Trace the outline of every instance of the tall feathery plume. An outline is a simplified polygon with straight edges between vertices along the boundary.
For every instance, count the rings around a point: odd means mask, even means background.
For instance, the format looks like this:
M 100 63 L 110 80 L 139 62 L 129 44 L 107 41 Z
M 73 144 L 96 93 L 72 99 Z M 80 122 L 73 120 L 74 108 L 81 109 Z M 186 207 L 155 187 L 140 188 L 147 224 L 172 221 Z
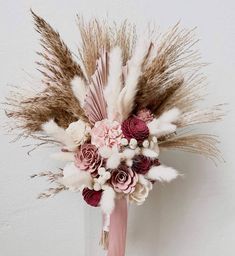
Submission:
M 44 62 L 37 62 L 40 71 L 43 75 L 44 79 L 43 80 L 44 88 L 42 91 L 28 97 L 26 93 L 16 88 L 12 95 L 7 98 L 7 106 L 6 113 L 8 117 L 16 120 L 15 127 L 24 131 L 23 132 L 24 136 L 29 136 L 35 132 L 41 131 L 42 124 L 53 118 L 58 125 L 64 128 L 67 128 L 69 124 L 81 118 L 86 120 L 83 110 L 74 95 L 71 87 L 70 82 L 76 75 L 82 79 L 84 78 L 81 68 L 74 60 L 71 52 L 61 39 L 59 34 L 44 20 L 32 12 L 33 17 L 35 22 L 36 30 L 40 33 L 41 37 L 40 41 L 44 52 L 38 53 L 44 60 Z
M 122 90 L 119 97 L 118 102 L 118 110 L 121 115 L 121 119 L 124 120 L 130 115 L 134 108 L 135 99 L 138 88 L 138 82 L 140 75 L 141 77 L 142 70 L 142 66 L 145 60 L 145 56 L 148 54 L 149 44 L 146 40 L 140 40 L 136 46 L 135 51 L 133 55 L 128 64 L 128 72 L 127 77 L 125 82 L 125 86 Z
M 44 52 L 38 53 L 45 61 L 45 63 L 39 62 L 37 63 L 46 71 L 42 71 L 43 74 L 48 81 L 53 82 L 60 83 L 64 86 L 64 83 L 68 82 L 76 75 L 84 79 L 84 75 L 81 68 L 75 61 L 71 52 L 66 45 L 61 39 L 59 33 L 54 30 L 46 21 L 37 15 L 31 10 L 35 24 L 37 32 L 41 35 L 41 39 L 40 39 Z
M 84 107 L 86 95 L 87 95 L 87 90 L 88 90 L 87 86 L 84 81 L 84 80 L 77 76 L 76 76 L 72 79 L 71 83 L 72 89 L 74 95 L 77 99 L 79 102 L 82 108 L 83 107 Z
M 178 24 L 159 39 L 159 42 L 155 42 L 158 46 L 155 56 L 144 68 L 138 83 L 139 88 L 135 103 L 139 108 L 143 107 L 147 107 L 161 115 L 164 110 L 161 106 L 170 97 L 174 98 L 174 94 L 181 88 L 185 86 L 184 80 L 178 72 L 186 71 L 190 68 L 192 69 L 192 73 L 200 67 L 198 52 L 191 47 L 198 41 L 193 39 L 193 31 L 179 30 L 179 26 Z M 173 104 L 168 108 L 176 107 L 181 108 Z M 162 111 L 158 111 L 160 107 Z
M 122 54 L 123 65 L 125 65 L 132 55 L 133 48 L 135 45 L 136 39 L 136 35 L 135 26 L 125 21 L 119 25 L 115 23 L 109 24 L 104 21 L 99 21 L 96 19 L 90 20 L 89 22 L 85 22 L 83 18 L 78 16 L 77 18 L 77 22 L 81 37 L 81 45 L 78 50 L 79 50 L 80 58 L 85 68 L 88 79 L 94 74 L 96 67 L 96 62 L 100 55 L 100 50 L 104 49 L 108 52 L 113 48 L 117 46 L 121 48 Z
M 217 137 L 213 135 L 207 134 L 180 134 L 178 135 L 173 135 L 169 137 L 169 138 L 162 141 L 159 141 L 159 146 L 161 149 L 180 150 L 192 153 L 195 153 L 204 156 L 213 160 L 219 160 L 220 158 L 220 152 L 217 146 L 219 142 Z
M 117 114 L 117 104 L 119 95 L 123 86 L 122 81 L 122 55 L 120 47 L 116 47 L 111 50 L 109 58 L 109 73 L 107 86 L 105 87 L 104 92 L 105 99 L 107 103 L 107 110 L 108 118 L 112 120 L 118 117 Z

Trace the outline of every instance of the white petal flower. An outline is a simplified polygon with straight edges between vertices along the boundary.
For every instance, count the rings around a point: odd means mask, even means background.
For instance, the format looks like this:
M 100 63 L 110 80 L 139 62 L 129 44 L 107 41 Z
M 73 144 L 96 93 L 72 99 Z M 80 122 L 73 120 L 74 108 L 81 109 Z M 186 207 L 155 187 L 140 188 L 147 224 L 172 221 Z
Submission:
M 135 204 L 139 205 L 143 204 L 146 199 L 148 196 L 149 192 L 149 188 L 140 183 L 137 183 L 135 187 L 134 193 L 130 194 L 129 199 L 131 202 L 137 203 Z
M 71 123 L 67 129 L 66 128 L 66 133 L 71 137 L 77 146 L 84 144 L 86 141 L 90 136 L 90 134 L 91 128 L 89 124 L 81 120 L 78 120 L 78 121 Z

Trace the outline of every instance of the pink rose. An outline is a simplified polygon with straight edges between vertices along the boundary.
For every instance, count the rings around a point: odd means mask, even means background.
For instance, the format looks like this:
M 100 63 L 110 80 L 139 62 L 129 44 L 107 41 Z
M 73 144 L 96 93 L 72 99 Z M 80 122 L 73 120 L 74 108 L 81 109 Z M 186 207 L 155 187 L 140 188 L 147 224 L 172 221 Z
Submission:
M 122 130 L 124 137 L 128 139 L 129 140 L 132 138 L 136 139 L 138 142 L 139 143 L 143 142 L 149 135 L 149 130 L 145 122 L 140 119 L 136 117 L 130 117 L 122 123 Z
M 115 191 L 120 193 L 122 192 L 126 194 L 131 193 L 134 191 L 136 183 L 137 183 L 138 179 L 138 178 L 137 174 L 130 169 L 126 165 L 122 164 L 120 164 L 118 168 L 113 170 L 112 173 L 111 179 L 111 183 Z
M 104 120 L 96 122 L 94 126 L 91 131 L 91 143 L 97 147 L 98 148 L 105 146 L 107 146 L 111 148 L 114 146 L 120 146 L 121 144 L 122 133 L 121 126 L 117 121 L 111 121 L 107 119 L 104 119 Z
M 137 112 L 137 117 L 143 121 L 147 123 L 148 122 L 152 121 L 154 118 L 154 116 L 149 109 L 145 108 L 140 110 Z
M 88 188 L 84 188 L 82 194 L 84 199 L 87 203 L 88 204 L 94 207 L 100 206 L 99 205 L 99 203 L 101 199 L 102 195 L 102 190 L 99 191 L 91 190 Z
M 102 157 L 99 155 L 98 150 L 94 145 L 90 144 L 83 144 L 83 146 L 82 144 L 77 152 L 76 151 L 75 158 L 75 165 L 82 170 L 88 171 L 94 175 L 97 175 L 98 168 L 102 166 L 103 161 Z

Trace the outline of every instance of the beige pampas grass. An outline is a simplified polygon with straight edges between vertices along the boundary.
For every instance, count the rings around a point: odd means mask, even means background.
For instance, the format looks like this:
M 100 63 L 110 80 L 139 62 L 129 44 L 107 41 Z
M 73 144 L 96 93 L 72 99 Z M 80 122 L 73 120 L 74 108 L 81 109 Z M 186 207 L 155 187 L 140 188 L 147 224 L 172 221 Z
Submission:
M 38 63 L 39 69 L 43 76 L 43 87 L 40 92 L 30 96 L 26 96 L 25 91 L 16 88 L 7 99 L 6 115 L 16 121 L 15 127 L 20 129 L 20 135 L 26 137 L 30 135 L 36 138 L 41 138 L 38 134 L 42 129 L 42 125 L 52 118 L 59 127 L 66 129 L 71 123 L 81 119 L 93 125 L 96 121 L 107 117 L 107 104 L 109 117 L 113 115 L 114 109 L 120 112 L 122 120 L 146 107 L 154 113 L 157 119 L 174 109 L 179 109 L 181 114 L 178 119 L 167 123 L 158 137 L 160 147 L 166 149 L 179 149 L 195 153 L 203 154 L 210 158 L 217 158 L 220 152 L 216 147 L 217 139 L 211 135 L 197 134 L 182 135 L 183 128 L 202 123 L 209 123 L 219 120 L 223 117 L 222 104 L 208 109 L 199 109 L 196 104 L 204 98 L 205 78 L 202 74 L 202 68 L 205 64 L 201 63 L 201 59 L 196 47 L 195 30 L 181 29 L 179 23 L 172 27 L 167 32 L 156 37 L 155 31 L 152 32 L 152 41 L 143 47 L 135 47 L 137 39 L 135 27 L 126 21 L 120 24 L 106 22 L 93 19 L 87 22 L 79 16 L 77 21 L 81 38 L 79 49 L 80 65 L 76 62 L 72 53 L 61 39 L 59 34 L 44 20 L 32 11 L 35 26 L 41 37 L 41 43 L 43 50 L 40 54 L 42 61 Z M 49 138 L 43 137 L 42 143 L 53 142 Z M 175 134 L 176 126 L 179 130 L 180 135 Z M 117 96 L 121 104 L 117 105 Z M 106 90 L 104 98 L 103 90 Z M 152 131 L 157 130 L 151 127 Z M 121 49 L 121 53 L 116 50 Z
M 16 120 L 16 128 L 23 130 L 23 134 L 26 136 L 30 135 L 35 132 L 40 131 L 42 124 L 53 118 L 60 127 L 67 128 L 70 123 L 76 121 L 81 118 L 86 120 L 83 110 L 78 101 L 73 94 L 70 82 L 75 76 L 79 76 L 80 78 L 84 78 L 81 68 L 74 60 L 72 54 L 64 42 L 60 39 L 60 35 L 44 20 L 32 12 L 35 23 L 36 29 L 41 35 L 41 44 L 44 52 L 38 53 L 44 60 L 44 62 L 38 62 L 40 72 L 43 74 L 43 81 L 44 89 L 28 98 L 25 92 L 26 91 L 15 88 L 11 95 L 7 99 L 7 103 L 6 112 L 7 116 Z
M 37 15 L 31 10 L 32 15 L 35 23 L 36 30 L 41 36 L 41 44 L 45 52 L 37 53 L 44 58 L 44 62 L 38 62 L 38 65 L 42 67 L 41 71 L 44 76 L 46 81 L 59 83 L 63 85 L 71 80 L 76 75 L 84 79 L 84 76 L 81 67 L 76 63 L 73 56 L 71 52 L 66 45 L 61 39 L 59 33 L 54 30 L 46 21 Z
M 216 136 L 208 134 L 187 134 L 185 135 L 173 135 L 169 138 L 163 141 L 160 141 L 159 144 L 160 149 L 169 149 L 186 151 L 191 153 L 195 153 L 201 155 L 202 155 L 213 160 L 216 159 L 220 160 L 220 152 L 217 146 L 219 142 Z
M 159 115 L 170 108 L 176 107 L 184 111 L 182 108 L 185 101 L 187 102 L 187 105 L 192 105 L 192 100 L 187 96 L 191 93 L 186 90 L 184 94 L 178 92 L 183 90 L 189 86 L 189 82 L 192 83 L 199 75 L 198 71 L 201 66 L 199 55 L 193 47 L 197 41 L 194 38 L 193 30 L 189 31 L 179 28 L 179 23 L 165 34 L 160 37 L 157 42 L 153 42 L 158 46 L 154 56 L 151 62 L 145 65 L 142 75 L 139 80 L 139 90 L 136 99 L 136 104 L 138 108 L 147 107 L 154 111 Z M 173 101 L 167 103 L 169 96 Z M 193 80 L 190 74 L 195 74 Z M 167 109 L 163 107 L 162 104 L 166 105 Z M 198 96 L 194 95 L 196 100 Z M 185 72 L 189 73 L 185 76 Z M 188 82 L 186 84 L 185 78 Z
M 104 21 L 98 21 L 97 19 L 93 19 L 87 22 L 81 17 L 77 16 L 77 22 L 79 29 L 81 37 L 81 45 L 79 48 L 80 57 L 83 64 L 85 68 L 86 72 L 88 78 L 94 74 L 96 66 L 96 61 L 100 56 L 100 50 L 105 49 L 109 51 L 116 46 L 120 47 L 122 51 L 122 57 L 124 66 L 132 54 L 132 50 L 136 40 L 136 32 L 134 26 L 125 21 L 119 25 L 115 23 L 109 24 Z

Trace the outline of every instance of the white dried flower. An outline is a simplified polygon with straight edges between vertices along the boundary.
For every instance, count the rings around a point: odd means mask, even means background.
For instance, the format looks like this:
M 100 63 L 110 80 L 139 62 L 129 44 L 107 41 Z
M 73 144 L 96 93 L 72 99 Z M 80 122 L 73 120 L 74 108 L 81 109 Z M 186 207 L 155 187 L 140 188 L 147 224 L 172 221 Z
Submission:
M 97 182 L 95 182 L 93 186 L 93 189 L 96 191 L 100 191 L 101 189 L 101 185 Z
M 121 140 L 121 144 L 124 146 L 127 146 L 128 144 L 128 140 L 126 138 L 122 138 Z
M 148 187 L 143 185 L 144 184 L 137 183 L 135 187 L 134 193 L 130 194 L 129 199 L 131 202 L 137 203 L 135 204 L 139 205 L 143 204 L 146 199 L 147 198 L 149 193 L 149 189 Z
M 148 140 L 144 140 L 143 145 L 144 148 L 148 148 L 149 146 L 149 141 Z
M 77 146 L 84 144 L 90 136 L 90 134 L 91 128 L 89 124 L 81 120 L 78 120 L 78 121 L 71 123 L 67 129 L 66 130 L 66 134 L 71 137 Z
M 133 138 L 130 140 L 129 147 L 132 149 L 136 149 L 136 148 L 138 144 L 137 140 Z
M 152 140 L 154 143 L 158 143 L 158 140 L 156 136 L 154 136 L 153 135 Z
M 98 174 L 102 176 L 105 174 L 106 170 L 104 167 L 100 167 L 98 170 Z

